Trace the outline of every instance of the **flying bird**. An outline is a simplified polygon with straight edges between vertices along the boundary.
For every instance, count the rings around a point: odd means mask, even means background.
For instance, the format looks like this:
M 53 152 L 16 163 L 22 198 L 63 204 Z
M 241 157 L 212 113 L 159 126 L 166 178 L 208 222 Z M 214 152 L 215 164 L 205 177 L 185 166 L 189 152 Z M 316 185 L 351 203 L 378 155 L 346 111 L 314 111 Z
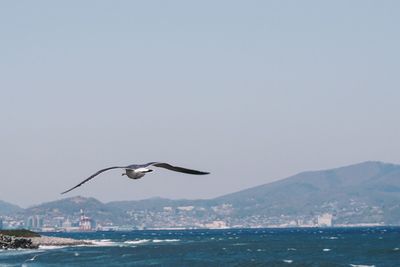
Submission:
M 173 166 L 167 163 L 157 162 L 152 162 L 144 164 L 134 164 L 126 166 L 117 166 L 105 168 L 98 171 L 87 178 L 77 185 L 61 193 L 61 194 L 65 194 L 82 185 L 95 177 L 100 174 L 106 171 L 114 169 L 125 169 L 125 173 L 122 173 L 122 175 L 125 175 L 132 179 L 138 179 L 142 178 L 145 174 L 154 171 L 147 167 L 153 166 L 167 169 L 173 171 L 189 174 L 198 175 L 205 175 L 210 173 L 185 168 L 181 167 Z

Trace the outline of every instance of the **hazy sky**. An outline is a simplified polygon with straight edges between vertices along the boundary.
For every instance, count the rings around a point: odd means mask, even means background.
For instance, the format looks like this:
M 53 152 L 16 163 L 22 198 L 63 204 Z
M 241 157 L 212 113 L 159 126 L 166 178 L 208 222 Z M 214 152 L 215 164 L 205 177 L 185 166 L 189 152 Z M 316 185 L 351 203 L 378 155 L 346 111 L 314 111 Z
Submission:
M 400 163 L 400 51 L 400 3 L 395 1 L 228 1 L 0 1 L 0 163 L 0 199 L 24 206 L 76 195 L 95 197 L 103 201 L 140 199 L 157 196 L 172 198 L 210 198 L 283 178 L 301 171 L 330 168 L 370 160 Z M 181 166 L 212 172 L 207 176 L 193 176 L 170 172 L 162 169 L 135 181 L 122 177 L 119 170 L 110 171 L 63 197 L 59 193 L 73 186 L 102 167 L 163 160 Z

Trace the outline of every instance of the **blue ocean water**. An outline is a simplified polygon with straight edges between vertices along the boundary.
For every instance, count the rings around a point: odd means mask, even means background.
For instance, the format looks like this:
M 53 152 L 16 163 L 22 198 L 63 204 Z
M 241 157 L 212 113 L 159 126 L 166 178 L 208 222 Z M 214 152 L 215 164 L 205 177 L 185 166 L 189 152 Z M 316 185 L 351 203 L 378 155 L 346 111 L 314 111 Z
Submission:
M 91 240 L 97 244 L 93 246 L 53 247 L 44 247 L 37 250 L 6 250 L 0 251 L 0 266 L 191 266 L 305 266 L 356 266 L 360 267 L 373 266 L 379 267 L 388 266 L 400 266 L 400 228 L 392 227 L 378 227 L 376 228 L 316 228 L 268 229 L 237 229 L 215 230 L 183 230 L 179 231 L 157 230 L 122 232 L 53 233 L 46 233 L 46 235 Z

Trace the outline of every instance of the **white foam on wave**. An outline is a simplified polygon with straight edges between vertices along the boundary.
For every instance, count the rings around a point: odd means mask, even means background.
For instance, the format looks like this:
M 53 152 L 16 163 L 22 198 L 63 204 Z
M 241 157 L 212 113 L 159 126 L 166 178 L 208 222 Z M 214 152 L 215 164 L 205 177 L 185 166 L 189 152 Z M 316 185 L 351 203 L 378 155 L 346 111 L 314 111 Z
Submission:
M 155 239 L 151 241 L 155 243 L 166 242 L 177 242 L 181 240 L 177 239 L 165 239 L 163 240 L 159 239 Z
M 296 249 L 294 248 L 289 248 L 286 250 L 291 251 L 296 251 Z
M 293 260 L 285 260 L 287 259 L 283 260 L 283 262 L 288 263 L 289 263 L 289 264 L 293 262 Z
M 150 241 L 149 239 L 143 239 L 139 240 L 130 240 L 123 242 L 126 244 L 139 244 L 146 243 Z
M 375 267 L 375 265 L 364 265 L 354 264 L 350 264 L 350 266 L 355 267 Z
M 63 246 L 49 245 L 39 245 L 39 249 L 50 250 L 54 249 L 58 249 L 66 247 L 67 246 Z
M 339 239 L 339 237 L 333 236 L 324 236 L 320 238 L 323 239 L 334 240 Z
M 232 246 L 244 246 L 249 244 L 247 243 L 236 243 L 232 244 Z
M 326 252 L 330 251 L 332 250 L 328 248 L 324 248 L 323 251 Z
M 25 262 L 32 261 L 33 261 L 41 254 L 37 254 L 32 257 L 32 258 L 25 260 Z
M 101 240 L 84 240 L 87 241 L 94 245 L 99 246 L 117 246 L 119 245 L 115 242 L 111 241 L 104 241 L 106 239 Z

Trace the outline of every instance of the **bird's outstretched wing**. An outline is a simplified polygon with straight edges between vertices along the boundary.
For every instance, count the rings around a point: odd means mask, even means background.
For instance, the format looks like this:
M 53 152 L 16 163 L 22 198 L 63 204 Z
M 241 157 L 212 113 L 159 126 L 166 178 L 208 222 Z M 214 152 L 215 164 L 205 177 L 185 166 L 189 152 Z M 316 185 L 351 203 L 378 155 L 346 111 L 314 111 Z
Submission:
M 69 192 L 85 183 L 92 179 L 98 175 L 106 171 L 113 169 L 121 168 L 125 168 L 127 167 L 115 166 L 113 167 L 111 167 L 100 170 L 89 177 L 77 185 L 68 190 L 65 191 L 60 194 L 64 194 Z
M 201 171 L 184 168 L 183 167 L 173 166 L 167 163 L 153 162 L 148 165 L 148 166 L 150 165 L 163 168 L 174 171 L 179 172 L 196 175 L 205 175 L 210 173 L 208 172 L 203 172 Z

